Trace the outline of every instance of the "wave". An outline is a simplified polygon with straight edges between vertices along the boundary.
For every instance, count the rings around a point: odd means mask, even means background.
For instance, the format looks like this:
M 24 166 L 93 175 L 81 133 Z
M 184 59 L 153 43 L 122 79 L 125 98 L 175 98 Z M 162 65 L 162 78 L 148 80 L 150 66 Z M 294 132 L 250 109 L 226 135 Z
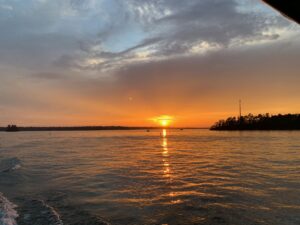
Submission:
M 20 168 L 21 166 L 21 162 L 18 158 L 14 157 L 12 158 L 8 158 L 0 160 L 0 172 L 8 172 L 16 170 Z
M 16 220 L 16 219 L 18 216 L 18 214 L 16 210 L 15 209 L 17 206 L 9 201 L 8 199 L 4 197 L 2 193 L 0 193 L 0 225 L 17 225 Z
M 53 191 L 55 192 L 49 192 L 45 193 L 43 199 L 47 199 L 47 204 L 48 204 L 55 207 L 55 208 L 59 213 L 62 219 L 64 224 L 75 225 L 83 224 L 90 225 L 111 225 L 106 219 L 97 214 L 93 214 L 93 213 L 84 209 L 83 209 L 81 205 L 76 205 L 70 204 L 69 199 L 69 198 L 75 194 L 73 193 L 69 197 L 70 192 L 69 194 L 58 191 Z
M 58 212 L 52 207 L 44 202 L 43 200 L 31 200 L 26 203 L 26 204 L 22 210 L 23 215 L 22 222 L 23 224 L 38 225 L 63 225 L 63 223 Z

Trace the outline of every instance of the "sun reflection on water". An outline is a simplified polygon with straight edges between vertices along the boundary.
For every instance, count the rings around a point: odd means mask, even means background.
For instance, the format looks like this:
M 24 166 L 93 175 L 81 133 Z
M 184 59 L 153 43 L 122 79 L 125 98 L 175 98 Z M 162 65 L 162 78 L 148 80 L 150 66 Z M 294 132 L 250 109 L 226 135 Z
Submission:
M 172 174 L 171 167 L 170 154 L 168 146 L 167 131 L 166 129 L 163 129 L 161 134 L 162 138 L 162 142 L 161 144 L 162 148 L 162 152 L 163 170 L 163 176 L 166 180 L 169 187 L 170 187 L 170 191 L 167 195 L 170 199 L 170 203 L 172 204 L 176 204 L 181 203 L 181 200 L 177 199 L 176 198 L 177 194 L 176 193 L 172 191 Z
M 165 129 L 163 129 L 162 134 L 162 142 L 161 147 L 162 145 L 163 165 L 163 171 L 164 177 L 166 177 L 171 178 L 170 173 L 171 173 L 170 169 L 169 156 L 168 144 L 167 139 L 167 130 Z

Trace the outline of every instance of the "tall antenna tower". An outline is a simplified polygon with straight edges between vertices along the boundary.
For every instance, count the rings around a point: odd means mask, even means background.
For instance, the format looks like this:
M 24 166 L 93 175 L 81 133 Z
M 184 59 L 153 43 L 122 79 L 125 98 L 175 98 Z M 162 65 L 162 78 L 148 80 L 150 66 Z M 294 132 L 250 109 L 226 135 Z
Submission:
M 239 118 L 243 117 L 242 116 L 242 102 L 243 101 L 239 100 Z

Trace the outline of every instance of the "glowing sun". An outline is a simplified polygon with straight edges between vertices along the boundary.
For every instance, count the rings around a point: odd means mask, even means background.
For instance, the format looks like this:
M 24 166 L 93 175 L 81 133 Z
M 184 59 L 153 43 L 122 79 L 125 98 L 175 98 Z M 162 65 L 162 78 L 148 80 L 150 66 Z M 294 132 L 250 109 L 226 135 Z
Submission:
M 168 127 L 173 121 L 173 117 L 167 115 L 163 115 L 155 118 L 153 118 L 153 121 L 157 123 L 161 126 L 164 127 Z

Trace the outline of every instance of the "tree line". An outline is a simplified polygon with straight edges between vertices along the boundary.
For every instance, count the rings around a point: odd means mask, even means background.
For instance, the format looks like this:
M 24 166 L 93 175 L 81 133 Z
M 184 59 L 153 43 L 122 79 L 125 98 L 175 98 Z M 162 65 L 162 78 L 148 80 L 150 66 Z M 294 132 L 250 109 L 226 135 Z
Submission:
M 300 114 L 285 114 L 271 115 L 268 113 L 264 114 L 259 114 L 257 115 L 249 114 L 245 116 L 237 117 L 230 117 L 225 120 L 221 120 L 215 123 L 210 129 L 213 130 L 300 130 Z

